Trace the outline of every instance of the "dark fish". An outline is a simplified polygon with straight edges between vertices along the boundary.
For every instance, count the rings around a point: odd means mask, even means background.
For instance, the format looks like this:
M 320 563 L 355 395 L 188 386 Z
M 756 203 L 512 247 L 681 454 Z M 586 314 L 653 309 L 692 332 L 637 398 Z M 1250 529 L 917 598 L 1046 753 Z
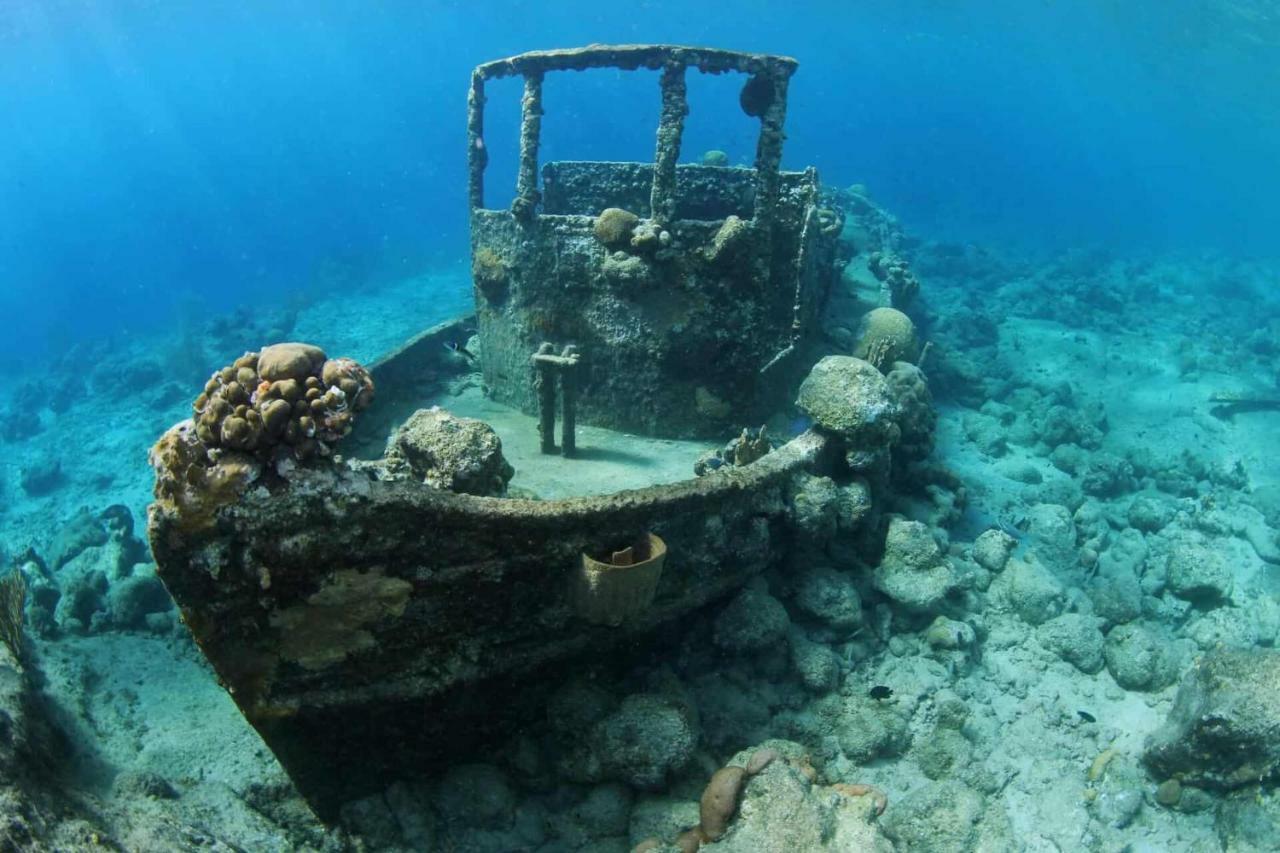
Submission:
M 1097 718 L 1088 712 L 1081 710 L 1077 710 L 1077 713 L 1082 720 L 1089 723 L 1095 723 Z
M 885 685 L 875 685 L 870 689 L 869 694 L 871 698 L 882 701 L 890 698 L 893 694 L 893 690 L 889 687 Z
M 705 462 L 706 467 L 711 470 L 717 470 L 724 465 L 724 460 L 719 457 L 710 457 Z
M 455 341 L 450 341 L 443 344 L 446 349 L 456 354 L 464 357 L 469 361 L 475 361 L 475 356 L 465 346 Z

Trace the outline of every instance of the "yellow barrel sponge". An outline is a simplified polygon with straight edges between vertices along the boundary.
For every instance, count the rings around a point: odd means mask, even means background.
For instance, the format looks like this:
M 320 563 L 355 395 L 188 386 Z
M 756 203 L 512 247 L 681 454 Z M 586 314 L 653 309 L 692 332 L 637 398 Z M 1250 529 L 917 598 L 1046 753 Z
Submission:
M 918 344 L 914 324 L 906 314 L 894 308 L 882 307 L 868 312 L 860 322 L 854 356 L 871 363 L 883 371 L 899 361 L 914 362 L 918 355 Z

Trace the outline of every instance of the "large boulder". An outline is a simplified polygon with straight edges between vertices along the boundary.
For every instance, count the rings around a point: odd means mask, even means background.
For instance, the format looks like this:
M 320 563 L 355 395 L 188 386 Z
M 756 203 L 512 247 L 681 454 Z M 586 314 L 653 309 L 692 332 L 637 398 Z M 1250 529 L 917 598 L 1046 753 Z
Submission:
M 1185 674 L 1166 722 L 1148 742 L 1144 762 L 1160 778 L 1178 777 L 1182 782 L 1207 787 L 1230 789 L 1275 777 L 1280 769 L 1280 650 L 1257 648 L 1247 650 L 1223 649 L 1206 654 Z
M 491 426 L 479 420 L 456 416 L 438 407 L 417 410 L 389 439 L 385 459 L 386 468 L 395 475 L 410 476 L 435 488 L 482 496 L 503 494 L 515 471 L 502 454 L 501 440 Z
M 862 447 L 880 447 L 892 443 L 898 436 L 897 420 L 899 411 L 884 377 L 876 367 L 864 360 L 847 356 L 826 356 L 817 363 L 801 385 L 797 404 L 820 428 L 839 435 Z

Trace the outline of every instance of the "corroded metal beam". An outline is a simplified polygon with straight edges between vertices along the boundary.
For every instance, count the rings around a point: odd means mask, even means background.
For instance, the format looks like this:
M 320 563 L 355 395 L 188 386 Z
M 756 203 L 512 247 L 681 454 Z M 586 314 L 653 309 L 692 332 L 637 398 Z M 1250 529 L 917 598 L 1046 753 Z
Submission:
M 484 106 L 485 102 L 484 77 L 478 73 L 472 73 L 467 106 L 469 196 L 470 208 L 475 209 L 484 207 L 484 172 L 488 162 L 488 156 L 484 141 Z
M 512 211 L 517 219 L 526 220 L 535 213 L 539 195 L 537 188 L 538 178 L 538 152 L 540 141 L 542 109 L 542 86 L 543 76 L 541 72 L 531 71 L 525 75 L 523 96 L 521 101 L 522 113 L 520 137 L 520 148 L 516 196 L 512 204 Z
M 734 71 L 750 74 L 765 72 L 778 76 L 790 76 L 799 65 L 795 59 L 784 56 L 675 45 L 641 45 L 592 45 L 580 48 L 528 52 L 515 56 L 484 63 L 475 69 L 475 73 L 487 79 L 541 72 L 570 70 L 579 71 L 594 68 L 618 68 L 626 71 L 644 68 L 658 70 L 672 63 L 695 68 L 705 73 L 722 73 Z
M 684 120 L 688 113 L 685 65 L 677 62 L 671 62 L 663 67 L 660 81 L 662 97 L 650 207 L 652 219 L 663 225 L 675 220 L 676 194 L 676 166 L 680 151 Z

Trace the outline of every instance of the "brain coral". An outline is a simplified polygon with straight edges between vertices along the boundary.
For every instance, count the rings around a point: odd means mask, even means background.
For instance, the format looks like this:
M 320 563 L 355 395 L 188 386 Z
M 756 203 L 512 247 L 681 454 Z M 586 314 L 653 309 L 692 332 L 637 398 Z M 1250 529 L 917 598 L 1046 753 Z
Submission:
M 917 356 L 917 340 L 914 324 L 906 314 L 894 308 L 882 307 L 871 310 L 862 318 L 858 332 L 858 340 L 854 355 L 865 360 L 882 369 L 886 369 L 898 361 L 913 362 Z

